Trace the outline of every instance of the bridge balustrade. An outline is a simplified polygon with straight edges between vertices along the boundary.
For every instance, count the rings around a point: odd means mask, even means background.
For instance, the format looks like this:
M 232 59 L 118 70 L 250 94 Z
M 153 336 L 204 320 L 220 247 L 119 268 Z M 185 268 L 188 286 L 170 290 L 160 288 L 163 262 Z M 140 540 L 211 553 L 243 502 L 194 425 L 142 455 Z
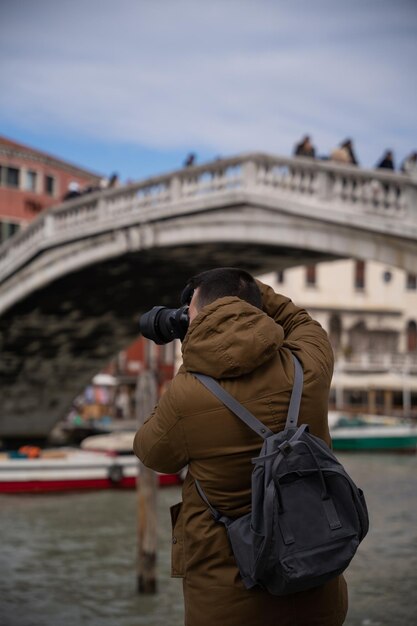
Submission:
M 417 373 L 417 355 L 413 353 L 408 353 L 386 352 L 382 353 L 374 352 L 363 352 L 354 354 L 347 356 L 339 356 L 337 360 L 337 366 L 340 371 L 353 371 L 357 370 L 364 371 L 368 371 L 374 368 L 383 371 L 391 372 L 395 371 L 403 373 L 408 372 Z
M 42 250 L 82 237 L 131 225 L 154 221 L 161 218 L 193 211 L 195 201 L 204 198 L 224 197 L 228 194 L 243 192 L 297 203 L 308 211 L 313 209 L 335 220 L 339 214 L 346 223 L 350 215 L 372 219 L 375 228 L 381 232 L 392 229 L 395 217 L 402 226 L 402 236 L 417 238 L 417 183 L 405 175 L 379 170 L 367 170 L 326 161 L 301 158 L 287 158 L 258 154 L 248 154 L 228 159 L 221 159 L 199 166 L 187 168 L 118 188 L 86 195 L 66 202 L 41 215 L 0 247 L 0 283 Z

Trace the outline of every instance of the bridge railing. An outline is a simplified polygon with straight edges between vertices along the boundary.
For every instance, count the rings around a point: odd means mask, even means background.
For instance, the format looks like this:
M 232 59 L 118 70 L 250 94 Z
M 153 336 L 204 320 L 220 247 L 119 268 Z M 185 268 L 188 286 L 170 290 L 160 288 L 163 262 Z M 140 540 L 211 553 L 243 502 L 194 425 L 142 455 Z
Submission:
M 118 188 L 86 195 L 66 202 L 45 212 L 0 247 L 0 282 L 45 249 L 94 233 L 107 231 L 133 223 L 142 223 L 192 210 L 196 200 L 218 196 L 219 200 L 240 191 L 274 199 L 291 200 L 307 210 L 312 207 L 322 210 L 331 210 L 332 215 L 351 213 L 374 218 L 375 228 L 390 228 L 394 219 L 410 226 L 409 236 L 417 238 L 417 182 L 404 175 L 380 170 L 367 170 L 335 163 L 304 158 L 289 158 L 253 153 L 226 159 L 221 159 L 199 166 L 183 169 Z
M 353 354 L 349 356 L 338 356 L 337 361 L 337 367 L 339 371 L 353 372 L 357 371 L 362 372 L 368 372 L 373 370 L 390 372 L 394 371 L 405 372 L 417 372 L 417 355 L 410 352 L 401 353 L 397 352 L 387 352 L 383 353 L 367 352 L 362 352 Z
M 322 201 L 332 201 L 333 206 L 342 205 L 351 205 L 368 212 L 402 216 L 407 212 L 408 202 L 408 195 L 405 191 L 410 181 L 407 177 L 387 172 L 363 170 L 350 166 L 342 166 L 332 162 L 318 162 L 300 158 L 295 164 L 293 159 L 290 163 L 271 163 L 259 164 L 257 168 L 257 183 L 263 186 L 268 186 L 290 194 L 309 196 L 313 198 L 318 198 Z

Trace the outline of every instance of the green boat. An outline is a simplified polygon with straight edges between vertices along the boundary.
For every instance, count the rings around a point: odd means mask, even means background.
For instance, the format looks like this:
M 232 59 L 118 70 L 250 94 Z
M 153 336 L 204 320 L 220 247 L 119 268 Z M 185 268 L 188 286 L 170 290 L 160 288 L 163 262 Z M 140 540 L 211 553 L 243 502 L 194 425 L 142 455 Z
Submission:
M 375 416 L 369 416 L 351 417 L 342 416 L 331 422 L 330 432 L 333 444 L 333 449 L 337 451 L 384 451 L 417 452 L 417 424 L 403 423 L 393 418 L 383 418 Z

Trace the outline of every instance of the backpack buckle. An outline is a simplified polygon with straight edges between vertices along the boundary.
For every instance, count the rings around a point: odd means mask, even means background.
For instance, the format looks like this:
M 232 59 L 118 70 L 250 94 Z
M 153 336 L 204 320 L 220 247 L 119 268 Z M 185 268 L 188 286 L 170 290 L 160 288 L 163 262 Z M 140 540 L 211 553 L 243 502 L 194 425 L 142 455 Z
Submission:
M 288 456 L 293 450 L 293 447 L 288 440 L 287 440 L 278 446 L 278 448 L 282 453 L 284 456 Z

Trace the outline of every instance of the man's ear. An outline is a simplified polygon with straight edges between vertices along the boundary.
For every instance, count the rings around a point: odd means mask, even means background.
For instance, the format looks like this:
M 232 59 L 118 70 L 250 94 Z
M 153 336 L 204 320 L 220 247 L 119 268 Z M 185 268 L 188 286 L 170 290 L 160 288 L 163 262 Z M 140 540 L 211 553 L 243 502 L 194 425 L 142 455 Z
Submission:
M 194 288 L 188 283 L 186 286 L 182 291 L 180 299 L 181 305 L 189 305 L 191 301 L 194 292 Z

